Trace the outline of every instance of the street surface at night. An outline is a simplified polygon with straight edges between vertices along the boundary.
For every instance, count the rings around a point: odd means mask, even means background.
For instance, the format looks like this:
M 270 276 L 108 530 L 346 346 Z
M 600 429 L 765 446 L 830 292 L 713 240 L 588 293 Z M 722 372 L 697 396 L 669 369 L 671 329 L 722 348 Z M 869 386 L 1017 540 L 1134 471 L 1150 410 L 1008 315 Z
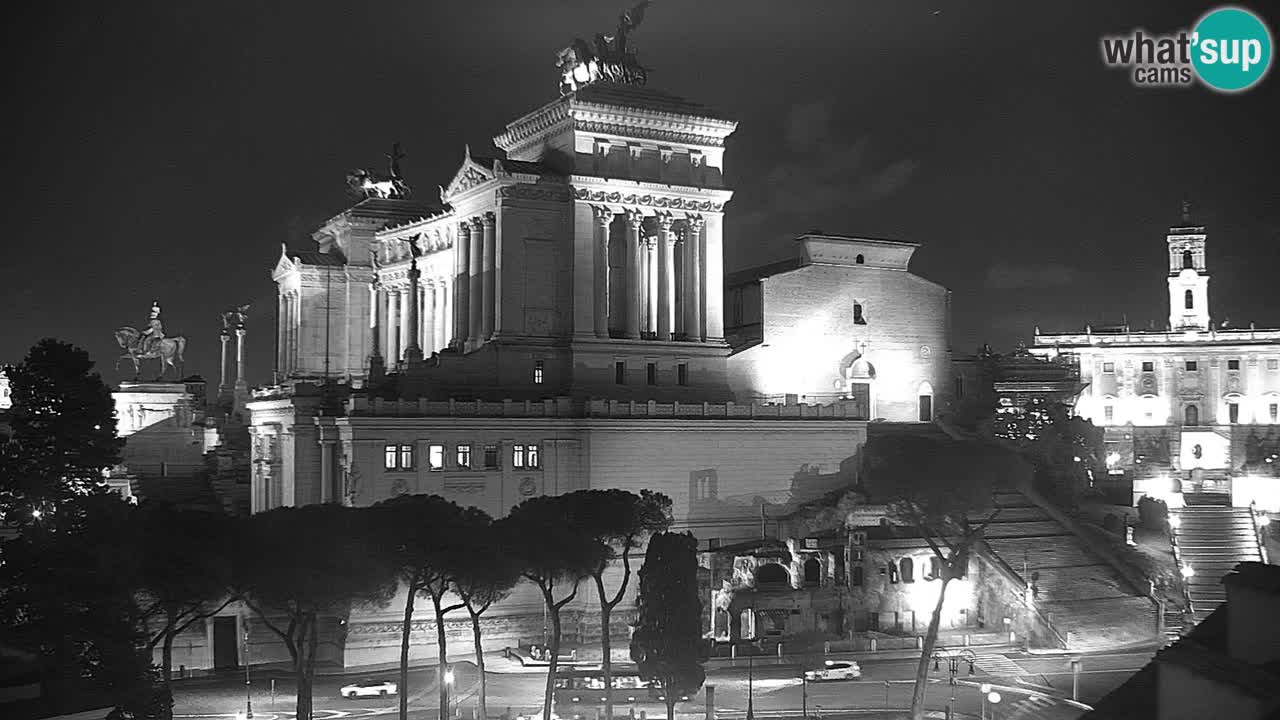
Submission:
M 910 659 L 859 659 L 863 672 L 862 680 L 815 683 L 802 687 L 797 666 L 760 664 L 751 669 L 755 711 L 765 716 L 798 715 L 806 702 L 811 716 L 836 714 L 906 706 L 910 700 L 915 661 Z M 1001 695 L 995 718 L 1039 718 L 1068 720 L 1080 716 L 1081 709 L 1047 696 L 1071 697 L 1072 681 L 1071 655 L 1033 655 L 1011 653 L 980 655 L 978 670 L 972 677 L 963 666 L 954 689 L 953 711 L 977 717 L 981 709 L 979 685 L 988 682 Z M 245 709 L 244 677 L 227 676 L 178 682 L 175 693 L 175 716 L 181 718 L 232 718 Z M 317 720 L 393 715 L 399 710 L 397 697 L 345 699 L 337 695 L 340 686 L 361 678 L 395 679 L 398 673 L 392 670 L 316 678 L 314 695 Z M 1090 704 L 1114 689 L 1153 657 L 1151 649 L 1081 656 L 1078 693 L 1079 701 Z M 546 677 L 539 672 L 488 673 L 488 707 L 490 716 L 531 712 L 538 706 Z M 748 688 L 748 664 L 741 659 L 736 666 L 708 667 L 706 684 L 715 686 L 718 716 L 732 718 L 745 716 Z M 252 683 L 254 720 L 287 720 L 293 717 L 294 684 L 278 674 L 273 702 L 269 681 L 259 678 Z M 410 717 L 420 720 L 439 717 L 434 669 L 419 669 L 410 672 Z M 473 665 L 455 665 L 458 689 L 451 702 L 467 718 L 475 711 L 477 676 Z M 927 699 L 928 709 L 944 710 L 953 693 L 945 668 L 932 672 Z M 702 715 L 701 702 L 678 708 L 678 715 Z M 625 703 L 615 712 L 625 715 Z

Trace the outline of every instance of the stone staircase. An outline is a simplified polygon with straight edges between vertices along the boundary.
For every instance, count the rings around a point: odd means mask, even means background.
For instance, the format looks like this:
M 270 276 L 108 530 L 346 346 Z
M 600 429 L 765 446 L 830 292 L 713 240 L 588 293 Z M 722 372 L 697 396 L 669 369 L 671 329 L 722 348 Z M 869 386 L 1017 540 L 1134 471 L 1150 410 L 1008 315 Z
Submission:
M 1251 509 L 1247 507 L 1231 507 L 1228 500 L 1221 498 L 1194 498 L 1188 493 L 1188 503 L 1170 521 L 1178 525 L 1174 530 L 1175 554 L 1184 577 L 1184 584 L 1195 624 L 1200 622 L 1224 602 L 1227 596 L 1220 579 L 1241 562 L 1250 561 L 1261 562 L 1263 558 Z
M 1084 651 L 1105 649 L 1120 644 L 1150 640 L 1158 623 L 1155 605 L 1121 577 L 1112 566 L 1093 554 L 1085 543 L 1021 493 L 1009 491 L 997 493 L 996 502 L 1001 509 L 986 529 L 987 543 L 996 554 L 1034 589 L 1035 604 L 1067 642 L 1071 650 Z

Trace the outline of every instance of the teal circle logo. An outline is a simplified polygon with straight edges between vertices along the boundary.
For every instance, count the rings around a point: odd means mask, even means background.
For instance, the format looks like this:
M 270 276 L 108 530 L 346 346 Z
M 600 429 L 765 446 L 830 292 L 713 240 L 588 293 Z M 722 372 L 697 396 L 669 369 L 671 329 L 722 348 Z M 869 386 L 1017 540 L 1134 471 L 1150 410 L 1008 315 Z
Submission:
M 1200 79 L 1211 88 L 1224 92 L 1236 92 L 1246 90 L 1259 82 L 1266 74 L 1270 66 L 1273 52 L 1272 36 L 1264 22 L 1250 11 L 1235 7 L 1222 7 L 1214 10 L 1202 17 L 1195 27 L 1192 42 L 1192 63 Z

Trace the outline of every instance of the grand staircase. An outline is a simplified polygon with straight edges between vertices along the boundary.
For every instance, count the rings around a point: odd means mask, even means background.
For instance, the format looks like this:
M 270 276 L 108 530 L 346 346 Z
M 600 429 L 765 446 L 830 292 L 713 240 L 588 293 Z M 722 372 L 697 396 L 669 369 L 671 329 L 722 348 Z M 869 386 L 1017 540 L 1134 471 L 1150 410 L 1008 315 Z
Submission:
M 1068 643 L 1069 649 L 1079 651 L 1099 650 L 1126 643 L 1152 639 L 1158 625 L 1155 604 L 1130 585 L 1107 563 L 1090 552 L 1086 544 L 1020 492 L 1002 492 L 995 497 L 1000 510 L 986 530 L 987 545 L 1033 588 L 1035 605 Z
M 1252 511 L 1249 507 L 1231 507 L 1228 497 L 1199 497 L 1187 494 L 1187 505 L 1171 517 L 1175 550 L 1194 620 L 1197 624 L 1227 600 L 1221 578 L 1232 570 L 1238 563 L 1248 561 L 1263 561 L 1263 552 L 1260 546 Z

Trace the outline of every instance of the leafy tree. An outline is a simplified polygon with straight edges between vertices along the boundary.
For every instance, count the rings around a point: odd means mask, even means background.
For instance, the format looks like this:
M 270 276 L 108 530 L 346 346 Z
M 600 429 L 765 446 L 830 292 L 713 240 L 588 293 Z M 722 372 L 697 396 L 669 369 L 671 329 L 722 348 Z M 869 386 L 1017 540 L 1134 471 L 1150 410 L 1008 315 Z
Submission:
M 922 719 L 929 661 L 936 644 L 947 587 L 950 582 L 965 575 L 973 546 L 980 540 L 987 525 L 1000 511 L 993 507 L 993 493 L 999 481 L 1029 472 L 1024 463 L 1008 450 L 996 445 L 910 435 L 873 435 L 864 446 L 864 467 L 861 476 L 871 498 L 888 504 L 890 514 L 895 521 L 913 527 L 924 539 L 940 562 L 939 594 L 931 616 L 918 666 L 911 710 L 913 720 Z
M 167 504 L 144 502 L 136 514 L 136 522 L 141 523 L 142 543 L 137 549 L 140 565 L 136 584 L 138 597 L 142 606 L 142 620 L 147 630 L 146 649 L 151 652 L 159 644 L 162 652 L 161 673 L 166 687 L 171 681 L 173 643 L 175 638 L 194 623 L 215 615 L 231 602 L 231 564 L 225 551 L 233 526 L 231 517 L 220 513 L 182 509 Z
M 407 718 L 408 708 L 407 686 L 410 636 L 415 600 L 420 594 L 431 599 L 435 616 L 439 657 L 439 699 L 441 718 L 448 714 L 448 688 L 442 677 L 448 666 L 447 645 L 444 620 L 447 614 L 466 605 L 462 602 L 445 605 L 445 597 L 463 570 L 468 558 L 468 544 L 491 522 L 488 515 L 474 508 L 464 508 L 437 495 L 402 495 L 375 505 L 368 517 L 373 522 L 372 535 L 377 538 L 380 553 L 393 570 L 406 593 L 402 632 L 400 676 L 400 718 Z
M 598 566 L 604 550 L 572 522 L 572 509 L 562 496 L 540 496 L 525 501 L 514 507 L 508 515 L 493 523 L 521 570 L 521 574 L 539 588 L 551 622 L 550 659 L 543 703 L 543 718 L 550 718 L 561 637 L 561 609 L 575 599 L 581 582 Z M 555 596 L 557 589 L 571 585 L 571 591 L 559 599 Z
M 1069 408 L 1061 403 L 1043 398 L 1032 398 L 1020 408 L 1003 411 L 996 415 L 994 435 L 1019 450 L 1034 465 L 1036 485 L 1048 494 L 1067 500 L 1073 499 L 1079 491 L 1093 486 L 1093 477 L 1106 471 L 1102 431 L 1087 420 L 1070 414 Z
M 478 714 L 479 718 L 487 718 L 487 685 L 480 622 L 480 617 L 495 603 L 506 597 L 520 580 L 521 572 L 514 555 L 509 551 L 491 521 L 483 525 L 469 528 L 457 574 L 453 579 L 452 590 L 461 600 L 471 619 L 475 656 L 479 674 Z
M 54 339 L 43 339 L 32 348 L 22 362 L 5 370 L 11 385 L 11 435 L 0 439 L 0 512 L 8 523 L 25 524 L 71 498 L 107 491 L 102 472 L 118 463 L 123 441 L 116 437 L 116 423 L 110 390 L 92 370 L 93 363 L 85 351 Z
M 297 720 L 311 720 L 313 715 L 312 691 L 321 619 L 346 615 L 354 604 L 386 606 L 395 592 L 396 578 L 392 568 L 381 562 L 375 547 L 366 537 L 367 529 L 361 522 L 368 510 L 330 504 L 284 507 L 246 517 L 241 533 L 237 533 L 235 579 L 237 594 L 271 632 L 281 639 L 289 653 L 298 690 L 296 712 Z
M 18 537 L 6 541 L 0 551 L 0 621 L 5 627 L 8 641 L 41 657 L 56 674 L 47 685 L 58 689 L 50 695 L 57 699 L 84 689 L 79 678 L 92 677 L 114 702 L 113 718 L 163 718 L 171 715 L 172 699 L 152 668 L 142 629 L 142 614 L 136 601 L 135 586 L 139 571 L 137 552 L 143 541 L 135 518 L 136 510 L 117 495 L 105 492 L 65 499 L 25 527 Z
M 600 547 L 601 553 L 597 563 L 590 572 L 595 584 L 600 604 L 601 625 L 602 668 L 605 688 L 612 689 L 610 626 L 612 610 L 623 600 L 631 577 L 630 554 L 647 535 L 668 529 L 672 521 L 670 497 L 644 489 L 638 494 L 618 489 L 576 491 L 562 497 L 574 525 Z M 606 589 L 604 575 L 617 559 L 621 561 L 623 576 L 617 588 L 611 595 Z M 605 717 L 613 717 L 613 692 L 606 690 Z
M 698 591 L 696 541 L 692 534 L 662 532 L 650 539 L 644 563 L 639 572 L 638 622 L 631 640 L 631 655 L 642 677 L 658 683 L 663 688 L 668 718 L 674 718 L 675 703 L 680 696 L 696 692 L 706 678 L 701 662 L 701 602 Z

